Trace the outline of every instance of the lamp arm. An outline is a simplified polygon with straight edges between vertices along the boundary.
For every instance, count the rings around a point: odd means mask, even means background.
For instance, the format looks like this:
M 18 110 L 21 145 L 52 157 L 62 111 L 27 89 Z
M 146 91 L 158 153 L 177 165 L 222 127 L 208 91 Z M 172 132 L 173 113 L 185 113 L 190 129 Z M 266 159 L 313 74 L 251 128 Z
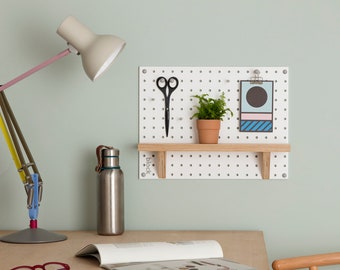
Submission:
M 8 130 L 10 139 L 13 144 L 14 150 L 13 148 L 14 155 L 17 155 L 20 164 L 19 165 L 18 171 L 20 175 L 24 174 L 24 187 L 27 194 L 27 207 L 30 209 L 32 206 L 34 192 L 34 188 L 29 188 L 34 185 L 32 175 L 30 172 L 29 167 L 32 167 L 33 172 L 38 176 L 39 183 L 38 190 L 39 202 L 41 201 L 43 188 L 42 186 L 43 182 L 33 157 L 23 135 L 21 131 L 18 123 L 5 95 L 5 92 L 0 92 L 0 106 L 4 115 Z M 21 146 L 23 149 L 25 154 L 28 159 L 28 162 L 26 162 Z
M 38 71 L 42 69 L 63 57 L 71 53 L 71 50 L 68 48 L 55 56 L 47 60 L 33 68 L 15 78 L 8 82 L 0 86 L 0 108 L 2 109 L 10 134 L 11 138 L 13 142 L 16 154 L 17 154 L 21 164 L 21 168 L 18 169 L 19 173 L 23 171 L 25 175 L 25 180 L 24 182 L 26 191 L 28 196 L 27 200 L 27 204 L 29 208 L 32 206 L 33 193 L 33 189 L 28 189 L 28 185 L 32 185 L 33 183 L 32 177 L 27 167 L 32 167 L 33 171 L 39 175 L 39 201 L 41 200 L 42 192 L 42 180 L 32 155 L 27 144 L 13 113 L 4 92 L 3 91 L 8 88 Z M 26 162 L 23 154 L 21 150 L 20 144 L 22 146 L 29 161 L 28 163 Z
M 55 56 L 49 59 L 33 68 L 15 78 L 8 82 L 0 86 L 0 92 L 4 91 L 6 89 L 22 80 L 36 72 L 42 69 L 56 61 L 65 56 L 66 56 L 71 53 L 70 49 L 69 48 L 61 52 Z

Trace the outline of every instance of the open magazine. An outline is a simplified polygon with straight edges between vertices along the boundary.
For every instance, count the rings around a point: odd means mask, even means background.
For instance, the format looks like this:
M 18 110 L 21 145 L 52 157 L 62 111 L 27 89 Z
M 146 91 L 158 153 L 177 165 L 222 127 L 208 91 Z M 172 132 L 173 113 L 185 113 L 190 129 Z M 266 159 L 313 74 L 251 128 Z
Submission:
M 84 256 L 93 256 L 98 259 L 101 267 L 110 270 L 158 270 L 162 269 L 185 270 L 255 270 L 254 268 L 223 259 L 223 252 L 221 247 L 217 241 L 211 240 L 204 240 L 200 241 L 164 242 L 147 242 L 125 243 L 99 244 L 92 244 L 85 247 L 75 254 L 79 257 Z

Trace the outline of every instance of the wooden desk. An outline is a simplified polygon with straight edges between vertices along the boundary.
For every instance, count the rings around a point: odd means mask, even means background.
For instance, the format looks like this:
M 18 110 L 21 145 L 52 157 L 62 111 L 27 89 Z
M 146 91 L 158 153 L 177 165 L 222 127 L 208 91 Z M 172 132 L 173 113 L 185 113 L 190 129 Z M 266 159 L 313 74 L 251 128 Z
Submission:
M 76 252 L 88 244 L 95 243 L 129 242 L 150 241 L 171 241 L 194 240 L 217 240 L 222 247 L 224 253 L 224 257 L 237 262 L 253 266 L 258 270 L 269 270 L 268 260 L 265 245 L 263 234 L 261 231 L 127 231 L 123 234 L 119 236 L 100 236 L 94 231 L 62 231 L 61 234 L 67 235 L 68 239 L 65 241 L 52 243 L 38 244 L 15 244 L 0 242 L 0 268 L 6 270 L 19 265 L 29 265 L 31 266 L 49 261 L 57 261 L 69 264 L 72 270 L 100 269 L 98 261 L 92 258 L 79 258 L 74 256 Z M 0 231 L 0 237 L 11 233 L 11 231 Z

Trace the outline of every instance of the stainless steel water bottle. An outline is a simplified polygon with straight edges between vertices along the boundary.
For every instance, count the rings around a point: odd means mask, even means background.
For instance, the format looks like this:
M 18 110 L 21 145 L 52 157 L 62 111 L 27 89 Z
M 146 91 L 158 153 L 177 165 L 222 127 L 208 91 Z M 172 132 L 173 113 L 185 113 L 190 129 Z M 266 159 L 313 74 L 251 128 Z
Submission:
M 101 145 L 98 146 L 96 151 L 98 160 L 98 164 L 95 170 L 98 172 L 97 195 L 97 233 L 101 235 L 118 235 L 124 233 L 124 176 L 119 164 L 119 150 L 111 147 Z

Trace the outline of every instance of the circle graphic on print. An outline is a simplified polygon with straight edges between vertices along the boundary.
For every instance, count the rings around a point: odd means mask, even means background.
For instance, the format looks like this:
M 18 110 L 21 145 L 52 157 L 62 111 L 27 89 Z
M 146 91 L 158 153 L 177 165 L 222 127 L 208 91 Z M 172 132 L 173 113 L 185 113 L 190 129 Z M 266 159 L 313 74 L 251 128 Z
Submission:
M 247 93 L 246 95 L 246 99 L 248 103 L 250 106 L 258 108 L 263 106 L 267 101 L 268 97 L 267 93 L 263 88 L 258 86 L 253 86 L 255 87 L 250 88 Z

